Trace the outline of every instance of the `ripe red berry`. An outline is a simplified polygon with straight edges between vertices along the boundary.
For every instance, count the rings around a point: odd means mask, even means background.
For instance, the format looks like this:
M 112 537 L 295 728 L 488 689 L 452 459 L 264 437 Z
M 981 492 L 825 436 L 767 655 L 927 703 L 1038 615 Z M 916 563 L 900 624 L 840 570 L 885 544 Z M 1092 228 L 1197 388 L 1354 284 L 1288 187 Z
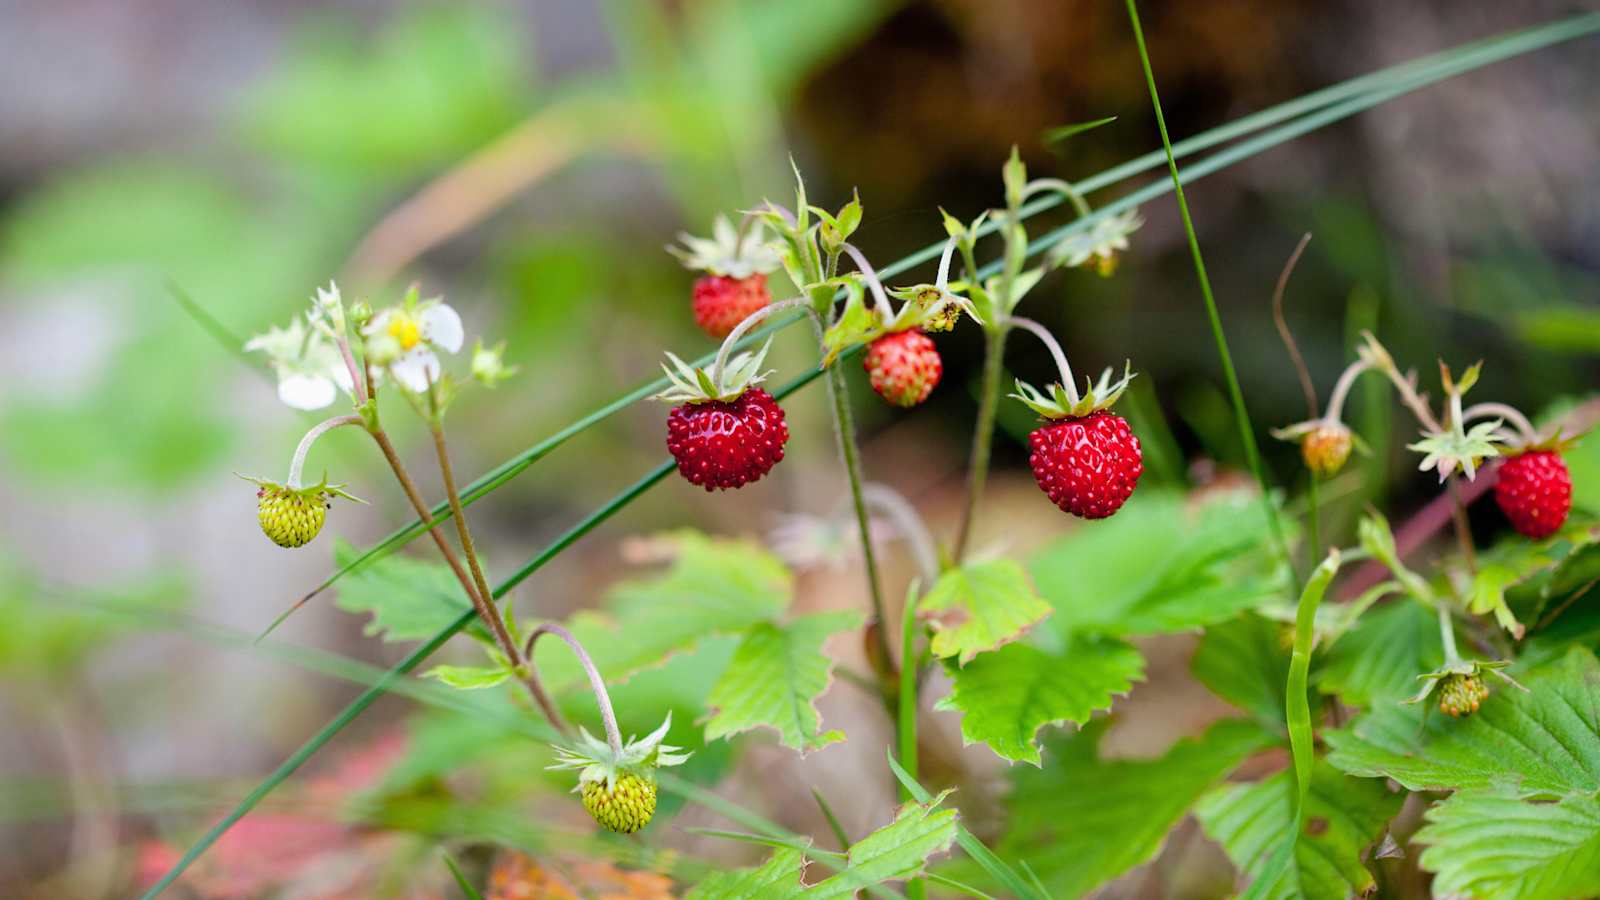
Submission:
M 1500 467 L 1495 492 L 1496 502 L 1518 532 L 1532 539 L 1543 539 L 1555 533 L 1565 521 L 1571 507 L 1572 484 L 1567 466 L 1559 454 L 1551 450 L 1534 450 L 1517 454 L 1504 461 Z
M 667 448 L 676 460 L 680 473 L 690 482 L 710 490 L 740 487 L 761 478 L 783 457 L 783 447 L 789 436 L 784 414 L 771 395 L 759 388 L 749 388 L 735 400 L 688 403 L 673 408 L 668 417 Z
M 1064 418 L 1039 428 L 1030 435 L 1030 464 L 1039 487 L 1064 511 L 1086 519 L 1106 518 L 1116 513 L 1131 495 L 1143 470 L 1141 445 L 1123 418 L 1102 410 L 1085 416 Z
M 769 303 L 771 299 L 764 274 L 756 273 L 743 278 L 715 275 L 706 275 L 696 280 L 693 290 L 693 314 L 699 327 L 712 337 L 718 339 L 724 338 L 743 320 Z
M 913 329 L 883 336 L 872 342 L 864 356 L 864 367 L 874 390 L 891 404 L 903 407 L 917 406 L 927 398 L 942 376 L 942 361 L 933 341 L 919 330 Z

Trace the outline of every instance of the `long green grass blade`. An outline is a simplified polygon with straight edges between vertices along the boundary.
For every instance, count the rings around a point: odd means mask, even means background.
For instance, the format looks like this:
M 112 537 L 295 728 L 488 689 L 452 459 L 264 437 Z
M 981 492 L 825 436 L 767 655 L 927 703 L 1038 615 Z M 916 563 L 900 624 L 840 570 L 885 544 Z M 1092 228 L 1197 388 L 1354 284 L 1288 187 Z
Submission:
M 1445 78 L 1546 46 L 1600 31 L 1600 13 L 1590 13 L 1474 44 L 1325 89 L 1316 103 L 1308 106 L 1318 111 L 1214 154 L 1185 171 L 1180 183 L 1187 183 L 1315 129 Z M 227 816 L 201 837 L 144 897 L 157 897 L 225 832 L 396 682 L 410 672 L 471 620 L 469 612 L 407 656 L 278 767 Z M 493 593 L 498 598 L 558 553 L 660 481 L 671 471 L 671 461 L 660 465 L 575 526 Z M 1164 181 L 1135 192 L 1036 241 L 1029 250 L 1038 251 L 1076 230 L 1091 227 L 1095 221 L 1163 194 L 1175 186 Z M 1207 133 L 1210 147 L 1247 132 L 1245 121 L 1281 121 L 1292 113 L 1273 112 L 1277 119 L 1260 118 L 1265 112 Z M 962 846 L 982 863 L 984 853 L 997 864 L 999 860 L 963 828 L 959 833 Z M 937 248 L 922 256 L 915 254 L 883 270 L 888 276 L 937 256 Z M 1019 879 L 1007 887 L 1024 897 L 1039 896 L 1031 886 Z M 811 372 L 781 390 L 780 398 L 814 379 L 821 372 Z M 698 789 L 679 778 L 660 778 L 664 789 L 670 780 L 679 791 Z M 1204 148 L 1181 143 L 1170 148 L 1174 156 Z M 1313 94 L 1294 102 L 1303 112 Z M 494 472 L 517 464 L 516 457 Z M 473 485 L 487 484 L 493 472 Z M 1136 160 L 1119 168 L 1140 167 Z M 648 395 L 647 387 L 633 393 Z
M 1312 111 L 1322 111 L 1300 122 L 1301 128 L 1280 129 L 1220 154 L 1185 172 L 1184 184 L 1267 148 L 1402 94 L 1469 70 L 1600 30 L 1600 14 L 1591 13 L 1472 43 L 1341 82 L 1206 131 L 1075 182 L 1075 189 L 1087 195 L 1161 166 L 1167 160 L 1166 151 L 1180 159 Z M 466 486 L 462 494 L 463 505 L 470 505 L 513 478 L 572 437 L 665 387 L 665 380 L 658 379 L 642 385 L 511 458 Z M 421 522 L 415 520 L 392 533 L 310 591 L 295 607 L 321 592 L 350 571 L 396 549 L 422 533 Z M 1128 198 L 1054 231 L 1030 247 L 1030 252 L 1094 224 L 1102 215 L 1131 207 L 1166 193 L 1148 188 Z M 938 257 L 943 247 L 938 242 L 881 268 L 880 276 L 887 279 Z M 738 345 L 745 348 L 804 317 L 793 315 L 755 330 Z M 1045 212 L 1065 201 L 1054 192 L 1022 207 L 1024 219 Z M 430 513 L 441 522 L 451 514 L 447 504 L 440 502 Z M 982 227 L 979 234 L 991 234 L 997 226 L 993 220 Z M 696 366 L 710 363 L 713 353 L 695 361 Z
M 452 857 L 448 853 L 444 853 L 443 858 L 464 896 L 469 900 L 483 900 L 481 894 L 473 887 Z

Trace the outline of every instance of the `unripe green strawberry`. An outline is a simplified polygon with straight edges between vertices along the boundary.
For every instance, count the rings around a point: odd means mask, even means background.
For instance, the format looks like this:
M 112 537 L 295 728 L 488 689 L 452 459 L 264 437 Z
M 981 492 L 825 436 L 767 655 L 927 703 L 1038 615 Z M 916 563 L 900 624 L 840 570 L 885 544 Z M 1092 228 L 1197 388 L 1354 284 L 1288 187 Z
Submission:
M 307 544 L 317 536 L 324 524 L 327 510 L 330 506 L 328 495 L 320 489 L 297 490 L 277 485 L 264 484 L 258 488 L 258 519 L 263 532 L 275 543 L 284 548 L 296 548 Z
M 1442 712 L 1453 717 L 1464 717 L 1477 712 L 1482 701 L 1489 697 L 1489 689 L 1481 678 L 1475 675 L 1451 674 L 1441 680 L 1439 686 L 1440 698 L 1439 707 Z
M 1319 478 L 1328 478 L 1338 473 L 1348 459 L 1352 449 L 1353 439 L 1349 428 L 1338 422 L 1324 422 L 1306 433 L 1302 438 L 1300 444 L 1303 460 L 1310 471 Z
M 616 833 L 631 834 L 643 828 L 652 818 L 656 808 L 657 786 L 653 778 L 631 773 L 621 773 L 610 783 L 600 780 L 585 782 L 581 785 L 582 803 L 597 823 Z

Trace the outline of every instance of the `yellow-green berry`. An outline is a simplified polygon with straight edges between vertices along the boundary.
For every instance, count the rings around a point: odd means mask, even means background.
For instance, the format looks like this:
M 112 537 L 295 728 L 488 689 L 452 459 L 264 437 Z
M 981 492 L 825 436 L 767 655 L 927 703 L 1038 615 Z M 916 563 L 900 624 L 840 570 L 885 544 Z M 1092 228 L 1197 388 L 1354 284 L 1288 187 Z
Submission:
M 657 786 L 654 779 L 631 773 L 623 773 L 616 776 L 609 784 L 603 779 L 582 782 L 581 789 L 583 805 L 597 822 L 613 832 L 631 834 L 643 828 L 652 818 L 656 808 Z
M 320 490 L 305 491 L 272 484 L 262 484 L 258 490 L 258 519 L 263 532 L 275 543 L 284 548 L 295 548 L 307 544 L 317 536 L 324 524 L 328 505 L 328 496 Z
M 1351 453 L 1353 439 L 1350 430 L 1339 422 L 1325 422 L 1305 434 L 1301 441 L 1302 458 L 1312 473 L 1321 478 L 1333 477 L 1343 466 Z
M 1440 681 L 1440 710 L 1451 717 L 1463 717 L 1473 714 L 1480 708 L 1481 702 L 1489 697 L 1489 689 L 1480 677 L 1473 675 L 1451 674 Z

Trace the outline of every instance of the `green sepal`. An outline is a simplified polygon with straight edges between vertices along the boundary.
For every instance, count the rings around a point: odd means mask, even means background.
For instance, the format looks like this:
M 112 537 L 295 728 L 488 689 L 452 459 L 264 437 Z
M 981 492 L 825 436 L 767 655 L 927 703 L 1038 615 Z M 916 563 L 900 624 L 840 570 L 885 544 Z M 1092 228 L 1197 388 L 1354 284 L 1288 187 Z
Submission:
M 1131 372 L 1131 361 L 1125 364 L 1124 374 L 1113 381 L 1113 368 L 1105 369 L 1097 382 L 1086 381 L 1084 394 L 1079 395 L 1075 388 L 1057 383 L 1048 386 L 1048 395 L 1019 379 L 1015 382 L 1017 390 L 1009 396 L 1020 401 L 1043 418 L 1052 420 L 1085 416 L 1111 407 L 1121 396 L 1136 373 Z
M 1406 704 L 1416 704 L 1425 701 L 1442 680 L 1452 676 L 1471 677 L 1479 677 L 1483 674 L 1492 674 L 1526 693 L 1528 689 L 1501 670 L 1509 667 L 1510 661 L 1458 660 L 1452 663 L 1448 662 L 1439 668 L 1427 673 L 1417 676 L 1423 684 L 1418 693 L 1402 702 Z
M 670 710 L 661 726 L 643 739 L 631 737 L 623 745 L 620 753 L 613 750 L 606 741 L 598 739 L 581 726 L 578 740 L 569 745 L 554 745 L 558 760 L 547 768 L 551 770 L 580 770 L 579 783 L 573 791 L 580 790 L 584 783 L 602 781 L 609 787 L 621 774 L 630 773 L 648 776 L 654 769 L 682 765 L 693 754 L 662 743 L 671 727 L 672 718 Z
M 828 280 L 828 284 L 843 287 L 847 294 L 844 307 L 823 335 L 823 357 L 820 365 L 825 368 L 830 365 L 843 353 L 855 346 L 868 343 L 886 333 L 885 324 L 876 310 L 866 304 L 865 289 L 858 278 L 851 275 Z
M 651 399 L 675 403 L 702 403 L 714 401 L 729 402 L 738 398 L 748 388 L 764 381 L 771 371 L 760 371 L 771 345 L 770 336 L 760 350 L 754 353 L 747 351 L 735 355 L 727 360 L 720 383 L 714 378 L 714 365 L 703 367 L 692 366 L 670 352 L 665 353 L 671 365 L 665 363 L 661 366 L 669 382 L 669 388 L 653 395 Z

